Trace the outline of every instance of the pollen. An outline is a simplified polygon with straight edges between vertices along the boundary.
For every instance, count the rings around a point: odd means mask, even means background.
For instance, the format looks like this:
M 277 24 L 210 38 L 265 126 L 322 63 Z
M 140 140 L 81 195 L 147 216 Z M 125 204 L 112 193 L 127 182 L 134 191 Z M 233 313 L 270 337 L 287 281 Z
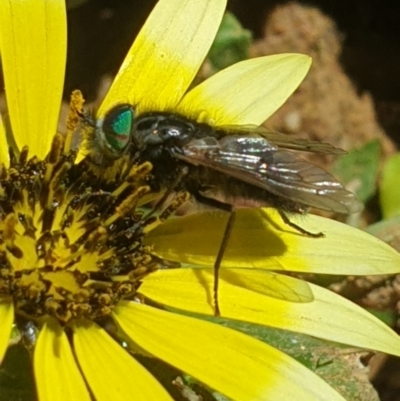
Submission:
M 10 149 L 10 168 L 0 167 L 0 297 L 12 298 L 18 315 L 31 319 L 47 315 L 55 317 L 64 325 L 72 319 L 84 317 L 94 319 L 107 316 L 121 299 L 134 299 L 143 277 L 158 268 L 160 261 L 151 255 L 151 249 L 143 245 L 142 241 L 147 226 L 154 224 L 154 217 L 145 218 L 143 210 L 138 206 L 149 190 L 145 180 L 153 167 L 148 163 L 133 165 L 126 159 L 121 159 L 111 175 L 101 175 L 93 168 L 89 157 L 76 164 L 76 152 L 69 150 L 69 140 L 60 135 L 55 135 L 49 155 L 43 161 L 34 156 L 30 157 L 26 147 L 17 155 Z

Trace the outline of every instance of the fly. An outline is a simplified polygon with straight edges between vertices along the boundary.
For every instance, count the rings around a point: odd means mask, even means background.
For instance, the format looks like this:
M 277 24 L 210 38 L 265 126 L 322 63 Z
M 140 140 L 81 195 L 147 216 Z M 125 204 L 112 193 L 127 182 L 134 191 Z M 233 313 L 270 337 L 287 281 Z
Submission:
M 126 153 L 136 162 L 150 162 L 153 167 L 149 184 L 153 191 L 167 190 L 162 201 L 172 192 L 186 191 L 198 201 L 229 212 L 229 218 L 214 266 L 214 284 L 215 314 L 219 316 L 218 293 L 218 273 L 235 218 L 235 208 L 241 203 L 255 202 L 259 206 L 271 206 L 277 209 L 285 223 L 305 235 L 313 237 L 322 237 L 323 233 L 311 233 L 290 221 L 286 213 L 306 213 L 310 207 L 322 210 L 344 214 L 358 212 L 362 207 L 357 198 L 329 173 L 298 156 L 294 151 L 302 151 L 325 154 L 341 154 L 346 152 L 329 144 L 301 139 L 293 139 L 286 135 L 270 132 L 263 129 L 242 126 L 214 127 L 173 113 L 161 112 L 150 112 L 137 116 L 133 107 L 127 103 L 113 107 L 103 118 L 95 121 L 84 115 L 84 120 L 95 128 L 93 146 L 97 151 L 92 152 L 93 161 L 98 164 L 111 162 Z

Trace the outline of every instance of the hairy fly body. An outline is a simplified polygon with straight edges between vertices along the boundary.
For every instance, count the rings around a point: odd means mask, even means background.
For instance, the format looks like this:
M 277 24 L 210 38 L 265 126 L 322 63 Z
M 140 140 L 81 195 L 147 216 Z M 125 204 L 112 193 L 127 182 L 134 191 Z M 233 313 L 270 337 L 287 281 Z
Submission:
M 255 204 L 259 206 L 271 206 L 277 209 L 286 223 L 305 235 L 320 237 L 322 233 L 310 233 L 290 221 L 285 212 L 294 213 L 304 213 L 311 207 L 322 210 L 345 214 L 351 213 L 361 210 L 361 205 L 354 195 L 330 174 L 298 156 L 297 151 L 330 154 L 342 154 L 342 150 L 325 143 L 292 138 L 286 135 L 267 131 L 261 128 L 236 126 L 224 127 L 213 127 L 176 114 L 163 112 L 150 112 L 137 116 L 133 107 L 127 103 L 113 108 L 103 118 L 96 121 L 85 118 L 94 128 L 94 148 L 100 149 L 109 162 L 127 153 L 135 163 L 150 162 L 153 167 L 149 184 L 153 191 L 166 190 L 166 193 L 186 191 L 200 202 L 231 212 L 224 236 L 215 264 L 215 293 L 217 293 L 218 271 L 234 220 L 234 210 L 237 205 Z M 215 312 L 219 314 L 218 301 L 216 296 Z M 104 160 L 103 154 L 100 158 L 95 155 L 94 160 Z

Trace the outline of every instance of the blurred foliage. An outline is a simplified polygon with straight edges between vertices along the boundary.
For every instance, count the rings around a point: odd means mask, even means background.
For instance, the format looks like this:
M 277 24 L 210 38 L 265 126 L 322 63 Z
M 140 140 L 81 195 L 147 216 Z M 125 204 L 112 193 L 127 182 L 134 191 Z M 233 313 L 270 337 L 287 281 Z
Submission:
M 233 14 L 229 12 L 226 12 L 223 19 L 217 35 L 211 48 L 208 56 L 213 68 L 217 71 L 221 70 L 237 62 L 247 59 L 249 56 L 249 49 L 252 38 L 251 32 L 243 28 L 239 22 Z
M 361 147 L 361 148 L 352 150 L 347 154 L 340 157 L 334 165 L 332 170 L 335 175 L 341 178 L 341 181 L 347 185 L 357 196 L 361 202 L 366 203 L 375 193 L 377 189 L 377 182 L 379 167 L 381 153 L 379 140 L 372 140 Z
M 396 154 L 387 160 L 383 168 L 381 180 L 380 185 L 380 201 L 382 212 L 384 219 L 388 219 L 400 215 L 400 191 L 399 187 L 400 181 L 400 154 Z
M 385 242 L 390 245 L 398 251 L 400 252 L 400 216 L 395 216 L 389 219 L 385 219 L 369 226 L 366 231 Z

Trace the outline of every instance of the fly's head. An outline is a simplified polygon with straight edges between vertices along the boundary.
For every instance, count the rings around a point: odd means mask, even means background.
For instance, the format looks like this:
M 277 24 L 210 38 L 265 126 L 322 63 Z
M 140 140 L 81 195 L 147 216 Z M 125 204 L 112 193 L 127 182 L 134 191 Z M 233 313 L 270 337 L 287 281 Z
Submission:
M 94 140 L 109 159 L 118 159 L 128 151 L 132 141 L 132 133 L 134 126 L 135 113 L 133 107 L 127 104 L 114 106 L 103 118 L 97 120 L 95 124 Z
M 90 156 L 92 161 L 96 165 L 105 167 L 110 166 L 125 156 L 134 161 L 137 159 L 139 154 L 143 149 L 145 145 L 139 136 L 135 134 L 136 115 L 133 106 L 128 104 L 120 104 L 110 109 L 103 117 L 98 118 L 86 112 L 80 113 L 84 127 L 88 128 L 86 137 Z

